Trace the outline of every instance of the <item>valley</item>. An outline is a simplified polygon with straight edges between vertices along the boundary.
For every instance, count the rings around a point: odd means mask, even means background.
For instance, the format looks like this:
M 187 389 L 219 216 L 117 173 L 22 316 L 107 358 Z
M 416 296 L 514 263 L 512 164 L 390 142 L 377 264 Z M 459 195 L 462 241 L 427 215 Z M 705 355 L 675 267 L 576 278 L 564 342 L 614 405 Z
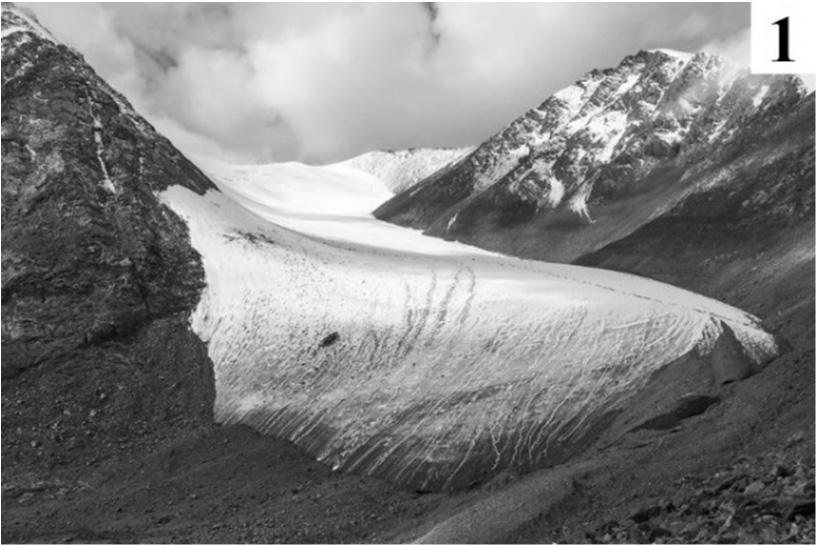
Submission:
M 794 76 L 749 76 L 711 55 L 656 49 L 629 54 L 617 67 L 593 70 L 481 143 L 466 148 L 375 151 L 325 166 L 299 163 L 237 164 L 180 151 L 95 72 L 79 53 L 56 38 L 25 9 L 3 3 L 3 106 L 2 539 L 22 542 L 814 542 L 814 95 Z

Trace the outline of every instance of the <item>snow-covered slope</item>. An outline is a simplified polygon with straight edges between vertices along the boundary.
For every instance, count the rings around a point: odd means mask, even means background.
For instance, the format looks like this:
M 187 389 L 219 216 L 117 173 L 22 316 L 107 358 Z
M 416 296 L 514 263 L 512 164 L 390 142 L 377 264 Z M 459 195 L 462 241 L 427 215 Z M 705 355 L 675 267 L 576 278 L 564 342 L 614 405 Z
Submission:
M 276 163 L 261 165 L 233 165 L 194 155 L 193 160 L 220 182 L 225 191 L 239 191 L 248 198 L 246 203 L 273 207 L 279 219 L 292 216 L 319 218 L 335 216 L 369 216 L 372 208 L 392 194 L 385 182 L 379 177 L 341 165 L 311 166 L 296 162 Z
M 569 261 L 612 241 L 606 234 L 626 235 L 684 199 L 728 178 L 709 183 L 701 174 L 718 161 L 733 158 L 778 118 L 804 100 L 808 92 L 799 78 L 787 75 L 753 75 L 735 70 L 718 57 L 703 53 L 690 54 L 660 49 L 628 55 L 616 67 L 592 71 L 517 118 L 444 173 L 419 182 L 416 187 L 395 196 L 375 211 L 376 217 L 430 233 L 508 252 L 541 256 L 549 260 Z
M 375 220 L 364 211 L 383 190 L 369 176 L 352 170 L 292 164 L 240 167 L 199 162 L 222 190 L 201 196 L 178 185 L 159 194 L 162 200 L 187 221 L 194 247 L 202 254 L 208 284 L 191 321 L 194 329 L 206 342 L 215 367 L 217 420 L 245 424 L 293 441 L 336 468 L 363 470 L 420 487 L 462 486 L 510 465 L 528 467 L 560 461 L 609 424 L 654 377 L 656 371 L 680 361 L 696 379 L 680 383 L 662 397 L 665 405 L 690 393 L 691 383 L 707 384 L 724 379 L 724 353 L 742 364 L 741 376 L 758 369 L 776 352 L 774 339 L 743 311 L 677 288 L 633 276 L 592 269 L 519 260 L 444 241 Z M 641 408 L 638 418 L 646 419 L 661 407 Z M 332 192 L 326 201 L 315 188 Z
M 368 152 L 335 164 L 335 166 L 351 168 L 374 175 L 383 181 L 392 192 L 397 193 L 407 190 L 420 181 L 426 178 L 442 168 L 455 162 L 474 150 L 473 146 L 453 149 L 415 148 L 405 150 L 383 151 L 376 151 Z
M 385 250 L 399 249 L 429 254 L 473 253 L 474 249 L 468 246 L 423 236 L 415 232 L 383 222 L 375 221 L 370 211 L 391 194 L 382 179 L 358 170 L 337 165 L 311 166 L 295 162 L 260 165 L 233 165 L 199 156 L 193 158 L 227 196 L 251 212 L 276 225 L 338 243 L 354 243 L 370 248 Z

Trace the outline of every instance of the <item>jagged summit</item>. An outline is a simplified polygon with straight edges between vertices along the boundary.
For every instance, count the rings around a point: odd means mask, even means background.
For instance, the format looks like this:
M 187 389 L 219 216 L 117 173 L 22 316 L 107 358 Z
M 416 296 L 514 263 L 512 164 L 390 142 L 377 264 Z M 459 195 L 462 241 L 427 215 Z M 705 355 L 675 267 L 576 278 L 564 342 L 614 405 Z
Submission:
M 802 100 L 807 93 L 799 78 L 788 76 L 757 76 L 735 70 L 719 57 L 705 53 L 688 54 L 664 49 L 651 49 L 626 56 L 615 68 L 591 71 L 571 85 L 559 91 L 506 126 L 453 168 L 429 177 L 409 193 L 399 195 L 374 212 L 379 218 L 426 230 L 432 234 L 457 237 L 458 227 L 465 217 L 476 214 L 476 207 L 514 209 L 514 215 L 527 216 L 565 210 L 587 225 L 594 221 L 592 203 L 629 193 L 642 178 L 662 164 L 693 164 L 713 146 L 726 146 L 741 135 L 748 122 L 769 116 Z
M 27 80 L 31 77 L 36 78 L 44 76 L 32 72 L 32 68 L 49 62 L 59 69 L 54 71 L 70 72 L 74 80 L 82 80 L 94 89 L 83 94 L 87 102 L 92 101 L 97 94 L 101 93 L 105 95 L 104 101 L 112 101 L 120 113 L 128 118 L 129 122 L 138 127 L 139 132 L 149 137 L 165 138 L 157 134 L 151 124 L 136 112 L 126 97 L 114 89 L 89 66 L 82 54 L 57 39 L 49 30 L 44 27 L 30 11 L 13 3 L 2 2 L 2 72 L 4 93 L 9 88 L 20 85 L 24 86 L 30 84 Z
M 17 46 L 22 41 L 28 40 L 32 35 L 55 44 L 62 44 L 53 35 L 53 34 L 40 24 L 35 15 L 26 9 L 22 8 L 11 2 L 4 2 L 2 5 L 2 38 L 4 39 L 3 48 L 3 57 L 12 49 L 8 48 L 5 39 L 15 34 L 19 34 Z M 14 45 L 9 41 L 9 46 Z
M 687 61 L 695 54 L 688 52 L 665 48 L 657 48 L 655 49 L 646 50 L 650 53 L 661 53 L 672 56 L 676 57 L 685 61 Z

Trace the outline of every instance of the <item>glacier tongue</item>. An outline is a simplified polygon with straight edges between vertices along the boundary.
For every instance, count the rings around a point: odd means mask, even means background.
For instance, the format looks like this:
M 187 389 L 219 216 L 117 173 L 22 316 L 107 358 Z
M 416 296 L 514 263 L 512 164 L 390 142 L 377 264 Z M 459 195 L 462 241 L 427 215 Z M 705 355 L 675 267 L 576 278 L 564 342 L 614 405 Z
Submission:
M 235 167 L 210 163 L 203 165 L 223 191 L 200 196 L 180 186 L 169 187 L 159 197 L 188 223 L 193 246 L 202 254 L 208 284 L 192 319 L 192 329 L 206 341 L 215 367 L 217 421 L 246 424 L 292 441 L 335 468 L 363 471 L 422 488 L 458 487 L 508 466 L 532 467 L 559 460 L 570 447 L 590 441 L 660 369 L 691 354 L 706 358 L 727 326 L 756 371 L 776 353 L 775 340 L 749 315 L 728 305 L 661 283 L 609 271 L 520 260 L 429 237 L 373 219 L 366 211 L 370 200 L 387 191 L 376 179 L 351 170 L 293 164 Z M 331 202 L 316 202 L 329 183 L 338 212 L 330 214 Z

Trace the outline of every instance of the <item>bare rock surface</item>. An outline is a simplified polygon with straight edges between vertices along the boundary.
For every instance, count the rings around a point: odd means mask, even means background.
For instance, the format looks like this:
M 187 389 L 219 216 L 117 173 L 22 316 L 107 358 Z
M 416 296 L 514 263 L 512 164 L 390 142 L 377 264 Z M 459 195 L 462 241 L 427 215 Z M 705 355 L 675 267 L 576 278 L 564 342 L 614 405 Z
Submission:
M 187 320 L 203 286 L 203 270 L 184 223 L 156 199 L 153 192 L 176 183 L 201 193 L 213 187 L 207 178 L 129 107 L 125 99 L 101 80 L 76 52 L 59 43 L 26 12 L 4 2 L 2 14 L 3 95 L 2 110 L 2 310 L 3 442 L 4 478 L 19 468 L 52 468 L 79 462 L 89 464 L 137 445 L 147 448 L 152 439 L 211 421 L 213 395 L 212 366 L 203 343 L 191 332 Z

